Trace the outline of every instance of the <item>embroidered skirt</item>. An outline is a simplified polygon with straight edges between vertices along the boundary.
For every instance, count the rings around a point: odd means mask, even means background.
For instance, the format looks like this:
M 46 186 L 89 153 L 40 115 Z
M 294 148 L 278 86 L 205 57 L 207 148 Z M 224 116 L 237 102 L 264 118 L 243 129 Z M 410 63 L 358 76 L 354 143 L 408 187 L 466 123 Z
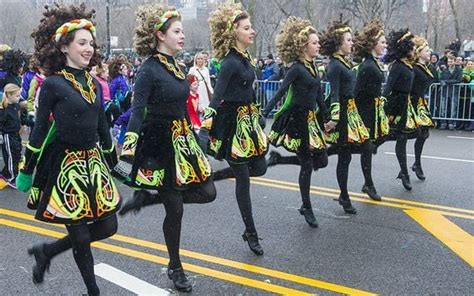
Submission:
M 416 112 L 419 126 L 426 127 L 434 127 L 435 125 L 432 119 L 431 113 L 430 113 L 428 105 L 427 99 L 426 99 L 422 97 L 418 97 L 416 101 L 416 105 L 415 112 Z
M 384 102 L 381 98 L 377 97 L 369 101 L 361 100 L 356 101 L 359 113 L 365 125 L 369 132 L 370 139 L 377 142 L 382 141 L 389 133 L 389 125 L 388 118 L 385 113 L 384 108 Z
M 271 144 L 276 147 L 283 146 L 287 151 L 295 153 L 308 153 L 320 152 L 328 148 L 324 139 L 324 135 L 318 122 L 316 112 L 311 109 L 299 106 L 293 106 L 286 110 L 275 119 L 268 137 Z
M 73 147 L 54 141 L 45 149 L 37 165 L 32 187 L 28 201 L 28 207 L 36 210 L 35 218 L 45 222 L 65 224 L 81 224 L 107 218 L 119 209 L 121 201 L 120 196 L 100 148 L 96 145 L 91 145 L 84 147 Z
M 138 140 L 130 179 L 123 182 L 133 188 L 157 190 L 159 191 L 171 188 L 178 190 L 186 190 L 200 185 L 209 179 L 212 172 L 210 164 L 205 154 L 200 147 L 192 127 L 188 121 L 184 118 L 154 118 L 143 123 Z
M 341 103 L 340 106 L 339 121 L 334 129 L 325 135 L 326 142 L 337 145 L 359 145 L 369 139 L 369 133 L 359 113 L 354 99 L 348 99 L 345 103 Z
M 259 111 L 258 106 L 252 103 L 223 102 L 221 106 L 218 107 L 216 116 L 214 117 L 212 127 L 209 133 L 208 153 L 219 160 L 225 159 L 230 162 L 237 163 L 245 163 L 251 160 L 265 155 L 268 147 L 267 138 L 259 123 Z

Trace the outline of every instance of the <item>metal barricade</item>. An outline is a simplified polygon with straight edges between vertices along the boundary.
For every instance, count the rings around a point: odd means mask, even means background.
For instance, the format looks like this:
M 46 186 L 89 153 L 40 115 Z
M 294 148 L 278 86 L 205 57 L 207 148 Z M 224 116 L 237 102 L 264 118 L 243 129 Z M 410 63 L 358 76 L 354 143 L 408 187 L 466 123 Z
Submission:
M 254 85 L 255 89 L 256 97 L 256 102 L 260 104 L 263 109 L 268 102 L 272 99 L 280 87 L 281 85 L 281 81 L 269 81 L 265 82 L 264 80 L 256 80 Z M 329 82 L 321 82 L 321 87 L 323 91 L 324 97 L 326 99 L 329 95 L 330 91 Z M 284 102 L 284 97 L 279 103 L 275 106 L 274 111 L 278 110 Z
M 441 121 L 441 124 L 446 125 L 448 124 L 452 126 L 456 124 L 456 122 L 462 121 L 463 122 L 474 121 L 472 109 L 473 109 L 474 99 L 474 84 L 465 83 L 449 84 L 443 82 L 441 83 L 434 83 L 430 86 L 428 96 L 429 108 L 431 112 L 433 119 Z

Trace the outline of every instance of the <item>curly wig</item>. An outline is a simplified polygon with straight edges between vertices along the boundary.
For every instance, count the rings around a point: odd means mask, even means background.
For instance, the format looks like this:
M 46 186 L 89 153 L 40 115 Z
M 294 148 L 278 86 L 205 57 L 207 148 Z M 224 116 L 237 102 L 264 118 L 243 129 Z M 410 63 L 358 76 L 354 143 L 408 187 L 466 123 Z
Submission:
M 279 55 L 285 64 L 288 64 L 302 58 L 304 48 L 308 42 L 310 34 L 315 34 L 317 33 L 314 27 L 312 27 L 309 20 L 302 19 L 298 17 L 290 16 L 285 22 L 282 29 L 279 33 L 276 38 L 276 47 Z
M 417 35 L 416 34 L 413 41 L 415 45 L 415 54 L 417 57 L 419 53 L 425 48 L 429 46 L 428 42 L 427 41 L 424 37 Z
M 343 42 L 343 35 L 347 32 L 351 33 L 352 30 L 349 26 L 348 21 L 343 22 L 342 18 L 332 22 L 326 30 L 320 33 L 321 54 L 328 56 L 332 55 L 338 51 Z
M 2 60 L 5 53 L 11 50 L 11 47 L 6 44 L 0 44 L 0 61 Z
M 66 66 L 66 57 L 61 51 L 61 47 L 69 45 L 74 39 L 76 31 L 69 32 L 56 43 L 52 38 L 59 27 L 68 22 L 75 19 L 83 19 L 92 20 L 95 14 L 95 10 L 86 11 L 86 5 L 82 4 L 78 6 L 71 5 L 67 6 L 55 3 L 52 7 L 46 5 L 40 24 L 31 35 L 35 43 L 35 51 L 34 56 L 41 68 L 45 71 L 45 75 L 49 76 L 62 69 Z M 94 43 L 94 53 L 89 64 L 89 68 L 100 62 L 100 57 Z
M 128 68 L 132 68 L 126 56 L 124 55 L 120 55 L 115 57 L 114 57 L 110 60 L 108 64 L 109 72 L 109 77 L 112 79 L 116 77 L 122 69 L 124 65 L 128 67 Z
M 25 53 L 19 50 L 9 50 L 4 54 L 3 58 L 0 62 L 0 69 L 1 69 L 7 72 L 18 75 L 26 63 L 27 61 L 27 57 Z
M 410 53 L 414 47 L 414 43 L 413 41 L 414 35 L 410 33 L 408 29 L 404 29 L 397 31 L 392 31 L 389 35 L 388 40 L 388 44 L 387 53 L 384 58 L 384 63 L 390 63 L 398 59 L 409 58 Z
M 377 45 L 379 38 L 385 35 L 384 31 L 384 27 L 383 22 L 377 19 L 372 21 L 365 25 L 361 32 L 357 32 L 355 35 L 354 50 L 354 55 L 358 57 L 363 57 L 370 56 L 375 46 Z
M 155 26 L 162 23 L 161 17 L 168 11 L 176 11 L 175 7 L 170 7 L 160 4 L 147 4 L 139 7 L 136 12 L 137 22 L 137 27 L 135 28 L 134 43 L 134 47 L 139 56 L 149 56 L 155 53 L 159 42 L 156 33 L 157 31 Z M 178 17 L 172 17 L 160 26 L 159 30 L 165 34 L 173 22 L 180 19 L 179 15 Z
M 220 6 L 212 13 L 208 21 L 210 28 L 210 38 L 213 54 L 218 60 L 222 60 L 228 51 L 234 46 L 235 46 L 236 36 L 234 29 L 240 20 L 249 18 L 249 14 L 241 9 L 241 3 L 229 3 Z

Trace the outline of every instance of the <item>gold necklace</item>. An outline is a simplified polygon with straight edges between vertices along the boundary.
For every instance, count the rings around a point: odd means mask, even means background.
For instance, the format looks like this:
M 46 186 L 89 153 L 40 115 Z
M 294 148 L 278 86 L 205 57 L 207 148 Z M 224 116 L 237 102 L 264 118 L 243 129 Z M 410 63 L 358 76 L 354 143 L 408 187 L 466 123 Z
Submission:
M 344 64 L 347 68 L 351 69 L 351 67 L 345 59 L 345 58 L 338 54 L 335 54 L 332 56 Z
M 254 67 L 256 66 L 250 54 L 247 50 L 244 52 L 240 50 L 236 47 L 233 47 L 236 51 L 238 53 L 243 57 Z
M 431 72 L 428 67 L 424 64 L 419 62 L 415 63 L 422 68 L 431 78 L 434 78 L 433 74 Z
M 411 69 L 413 69 L 413 65 L 405 58 L 403 58 L 399 60 L 401 61 L 401 62 L 405 64 L 405 65 Z
M 87 87 L 89 88 L 89 91 L 84 90 L 83 86 L 80 82 L 76 80 L 74 74 L 68 72 L 64 69 L 59 72 L 60 76 L 61 75 L 67 80 L 72 83 L 73 88 L 78 91 L 79 91 L 81 95 L 89 104 L 93 104 L 95 101 L 96 96 L 95 89 L 95 84 L 93 83 L 93 79 L 91 75 L 86 71 L 84 71 L 85 74 Z
M 306 60 L 307 59 L 303 59 L 303 63 L 305 67 L 306 67 L 313 77 L 316 77 L 317 75 L 317 70 L 315 70 L 311 62 Z
M 155 54 L 155 55 L 161 63 L 165 66 L 168 71 L 172 73 L 179 79 L 184 80 L 185 78 L 185 74 L 179 66 L 175 59 L 173 57 L 173 64 L 169 62 L 167 58 L 163 54 L 159 53 Z

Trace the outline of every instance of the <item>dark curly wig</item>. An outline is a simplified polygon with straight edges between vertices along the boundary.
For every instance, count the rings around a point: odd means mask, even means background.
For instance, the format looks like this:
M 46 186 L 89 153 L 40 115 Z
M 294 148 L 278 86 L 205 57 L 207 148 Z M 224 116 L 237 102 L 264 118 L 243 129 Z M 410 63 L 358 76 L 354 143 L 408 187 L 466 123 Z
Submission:
M 27 62 L 27 58 L 26 54 L 19 50 L 9 50 L 4 54 L 3 58 L 0 62 L 0 69 L 1 69 L 7 72 L 18 75 Z
M 384 58 L 384 63 L 390 63 L 396 60 L 406 58 L 410 58 L 410 53 L 413 49 L 415 44 L 414 43 L 414 35 L 410 33 L 408 29 L 403 29 L 398 31 L 392 31 L 389 35 L 388 40 L 388 44 L 387 53 Z
M 385 35 L 384 31 L 384 27 L 383 22 L 377 19 L 372 21 L 365 25 L 361 32 L 357 32 L 355 35 L 354 50 L 354 55 L 358 57 L 363 57 L 370 56 L 373 50 L 377 44 L 380 37 Z
M 351 33 L 351 29 L 349 26 L 348 21 L 343 22 L 342 18 L 332 22 L 326 30 L 320 33 L 321 55 L 331 56 L 338 51 L 343 42 L 343 35 L 347 32 Z
M 71 5 L 67 6 L 55 3 L 53 7 L 45 6 L 46 11 L 45 11 L 38 27 L 31 35 L 35 42 L 35 51 L 34 56 L 38 62 L 39 66 L 45 71 L 45 75 L 49 76 L 62 69 L 66 66 L 66 57 L 60 50 L 62 46 L 70 44 L 74 39 L 75 31 L 68 33 L 56 43 L 52 38 L 58 28 L 69 21 L 76 19 L 83 19 L 92 20 L 95 14 L 95 10 L 87 11 L 84 2 L 79 6 L 75 6 Z M 94 43 L 94 53 L 89 65 L 91 67 L 99 63 L 100 63 L 100 56 L 97 51 L 97 47 Z

